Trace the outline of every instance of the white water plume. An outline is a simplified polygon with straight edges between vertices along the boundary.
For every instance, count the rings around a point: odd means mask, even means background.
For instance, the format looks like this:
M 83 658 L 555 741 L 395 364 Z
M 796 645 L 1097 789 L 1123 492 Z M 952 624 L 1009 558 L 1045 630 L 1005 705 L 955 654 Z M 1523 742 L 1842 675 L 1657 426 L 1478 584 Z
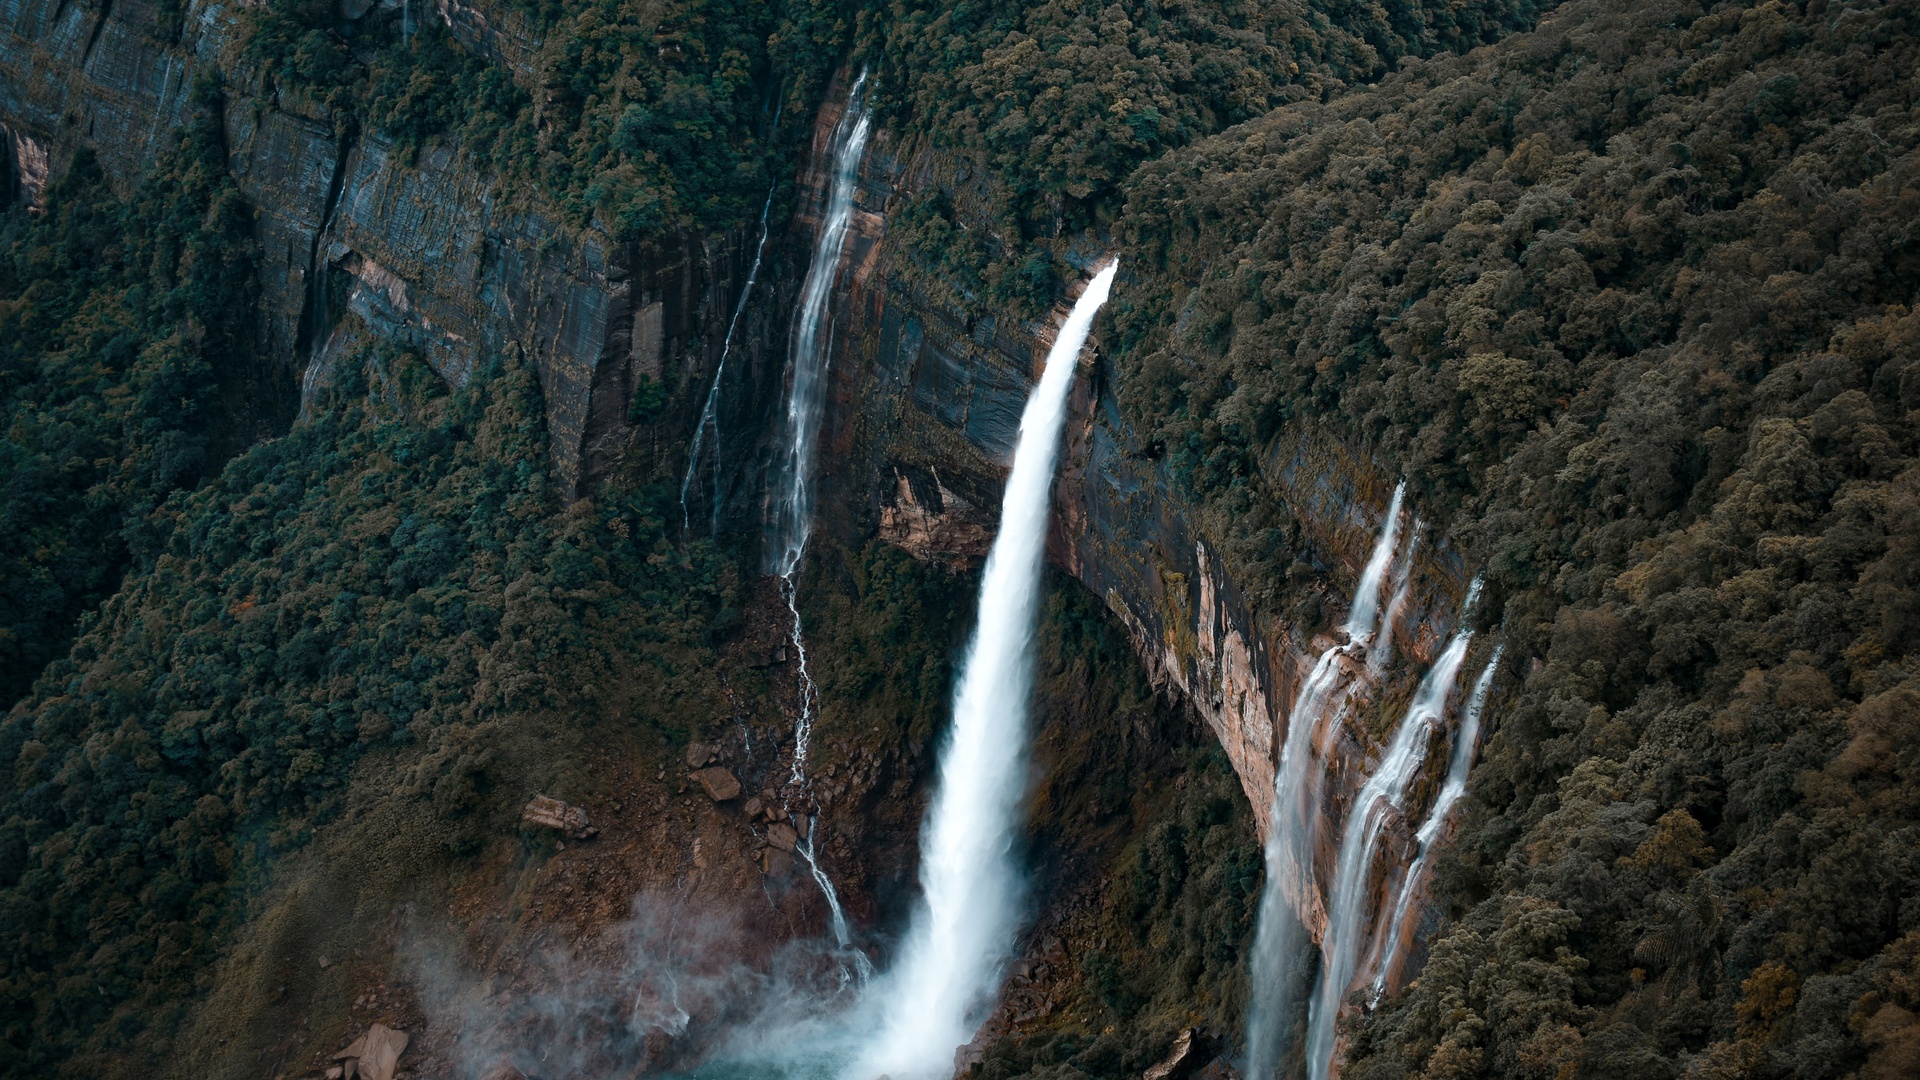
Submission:
M 721 486 L 721 444 L 717 410 L 723 378 L 736 330 L 756 284 L 769 232 L 769 215 L 774 192 L 770 187 L 759 221 L 760 229 L 750 270 L 728 323 L 721 354 L 691 443 L 686 471 L 680 491 L 680 502 L 683 518 L 683 542 L 690 529 L 688 498 L 699 465 L 705 433 L 710 427 L 713 432 L 713 493 L 710 532 L 717 532 L 722 499 Z
M 1292 881 L 1303 898 L 1312 892 L 1313 856 L 1321 774 L 1327 746 L 1316 746 L 1315 731 L 1326 731 L 1329 745 L 1356 685 L 1346 669 L 1363 657 L 1383 630 L 1379 626 L 1381 593 L 1397 551 L 1405 483 L 1397 485 L 1379 534 L 1355 590 L 1343 630 L 1348 640 L 1328 646 L 1302 683 L 1288 716 L 1287 732 L 1275 778 L 1276 790 L 1272 824 L 1265 853 L 1266 873 L 1250 964 L 1251 986 L 1248 1019 L 1248 1077 L 1266 1080 L 1276 1072 L 1282 1059 L 1282 1040 L 1291 1012 L 1290 988 L 1299 974 L 1291 964 L 1302 945 L 1301 924 L 1289 906 L 1285 883 Z
M 1355 974 L 1364 931 L 1372 925 L 1368 910 L 1368 881 L 1378 847 L 1392 814 L 1398 813 L 1424 761 L 1431 738 L 1443 718 L 1473 633 L 1464 627 L 1456 631 L 1423 679 L 1381 759 L 1349 809 L 1338 854 L 1333 887 L 1328 897 L 1326 926 L 1322 937 L 1319 987 L 1308 1016 L 1307 1065 L 1311 1080 L 1324 1080 L 1329 1074 L 1335 1047 L 1335 1020 Z M 1480 584 L 1476 579 L 1461 610 L 1463 624 L 1478 595 Z
M 1401 886 L 1386 933 L 1383 955 L 1377 966 L 1370 994 L 1370 1003 L 1377 1003 L 1383 992 L 1407 933 L 1405 925 L 1414 896 L 1422 885 L 1428 861 L 1455 805 L 1464 795 L 1477 744 L 1481 717 L 1489 690 L 1500 663 L 1504 645 L 1498 646 L 1473 687 L 1454 737 L 1448 774 L 1442 788 L 1417 835 L 1418 853 Z
M 877 1031 L 847 1080 L 870 1080 L 883 1073 L 897 1080 L 924 1080 L 951 1075 L 955 1050 L 970 1039 L 989 1008 L 1016 934 L 1023 884 L 1010 855 L 1027 778 L 1028 707 L 1032 681 L 1032 642 L 1039 601 L 1053 477 L 1076 363 L 1097 311 L 1108 297 L 1118 261 L 1097 273 L 1061 327 L 1024 412 L 999 528 L 983 573 L 977 622 L 955 694 L 953 728 L 941 755 L 938 784 L 922 839 L 922 892 L 897 967 L 876 986 Z

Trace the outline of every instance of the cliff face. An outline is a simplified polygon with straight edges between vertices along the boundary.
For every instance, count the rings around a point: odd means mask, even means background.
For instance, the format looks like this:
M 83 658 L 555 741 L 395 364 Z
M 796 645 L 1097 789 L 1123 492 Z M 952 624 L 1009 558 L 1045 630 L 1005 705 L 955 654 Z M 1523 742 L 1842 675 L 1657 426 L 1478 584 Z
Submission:
M 831 470 L 823 515 L 850 539 L 872 531 L 923 558 L 965 561 L 984 554 L 1024 404 L 1065 306 L 1034 322 L 957 311 L 930 296 L 924 269 L 886 242 L 887 213 L 928 185 L 965 186 L 952 161 L 925 147 L 902 147 L 881 131 L 864 166 L 856 236 L 836 299 L 833 412 L 829 420 Z M 1235 579 L 1234 569 L 1182 498 L 1169 470 L 1134 437 L 1113 393 L 1114 372 L 1095 339 L 1083 353 L 1058 487 L 1050 559 L 1094 591 L 1122 623 L 1159 688 L 1189 702 L 1226 750 L 1263 834 L 1270 828 L 1277 760 L 1297 687 L 1330 639 L 1306 634 L 1284 613 L 1256 609 Z M 1396 479 L 1329 438 L 1294 429 L 1276 437 L 1263 455 L 1263 478 L 1294 514 L 1304 548 L 1295 557 L 1319 566 L 1340 589 L 1357 579 L 1377 533 Z M 1393 650 L 1425 664 L 1450 631 L 1467 585 L 1464 565 L 1443 537 L 1423 537 Z M 1387 734 L 1375 717 L 1394 684 L 1390 679 L 1371 700 L 1360 701 L 1331 751 L 1315 873 L 1330 881 L 1344 810 L 1367 776 L 1367 760 Z M 1287 888 L 1301 918 L 1317 938 L 1326 921 L 1317 889 Z M 1410 848 L 1412 829 L 1401 822 L 1386 849 Z M 1085 270 L 1097 265 L 1106 253 L 1091 246 L 1075 253 Z M 1345 596 L 1334 594 L 1328 604 L 1343 610 Z
M 670 393 L 697 379 L 702 363 L 679 364 L 681 355 L 718 349 L 713 313 L 744 273 L 745 238 L 680 234 L 654 245 L 617 244 L 594 232 L 578 233 L 508 193 L 443 146 L 407 162 L 379 137 L 343 140 L 324 107 L 265 96 L 265 81 L 234 67 L 233 12 L 219 3 L 192 3 L 177 24 L 151 0 L 119 0 L 96 10 L 55 0 L 24 0 L 0 11 L 0 121 L 5 125 L 12 188 L 27 198 L 83 146 L 95 153 L 116 185 L 127 190 L 190 111 L 195 77 L 222 66 L 235 88 L 223 99 L 230 168 L 256 212 L 266 300 L 261 331 L 268 354 L 286 358 L 305 395 L 322 384 L 337 349 L 334 314 L 342 305 L 381 337 L 412 346 L 451 384 L 464 383 L 482 357 L 518 350 L 540 373 L 556 476 L 568 490 L 580 493 L 615 464 L 632 431 L 628 407 L 641 380 L 675 377 Z M 478 12 L 454 3 L 444 13 L 457 37 L 512 67 L 530 45 L 491 26 Z
M 305 396 L 321 386 L 348 337 L 334 313 L 343 310 L 378 336 L 415 347 L 449 383 L 464 383 L 482 357 L 518 350 L 539 370 L 556 476 L 576 495 L 616 468 L 637 437 L 629 408 L 643 380 L 660 380 L 679 404 L 652 435 L 683 446 L 714 363 L 756 237 L 678 235 L 653 245 L 616 244 L 595 233 L 576 234 L 474 172 L 456 151 L 436 147 L 407 162 L 380 138 L 340 139 L 323 109 L 231 93 L 224 103 L 231 169 L 256 208 L 266 264 L 264 343 L 297 370 Z M 874 138 L 835 295 L 833 379 L 821 504 L 827 527 L 852 542 L 876 533 L 921 557 L 966 562 L 984 554 L 1025 400 L 1056 322 L 970 314 L 930 294 L 924 274 L 886 243 L 887 211 L 926 185 L 966 183 L 940 153 L 879 134 Z M 1051 559 L 1087 585 L 1124 624 L 1159 687 L 1189 702 L 1225 748 L 1263 831 L 1270 821 L 1276 758 L 1296 686 L 1320 648 L 1280 613 L 1255 609 L 1167 472 L 1128 431 L 1096 340 L 1083 357 L 1058 493 Z M 123 0 L 99 12 L 45 0 L 8 6 L 0 37 L 0 108 L 17 188 L 27 196 L 82 145 L 93 148 L 118 184 L 131 187 L 154 148 L 187 115 L 192 79 L 231 46 L 231 15 L 214 3 L 194 4 L 176 29 L 146 0 Z M 1349 583 L 1365 560 L 1394 478 L 1312 432 L 1287 432 L 1273 442 L 1262 465 L 1298 521 L 1310 561 Z M 745 390 L 723 400 L 724 489 L 753 490 L 767 403 L 778 396 L 793 252 L 805 252 L 822 177 L 803 174 L 797 216 L 770 246 L 769 293 L 750 309 L 740 340 Z M 1396 648 L 1426 660 L 1447 629 L 1465 584 L 1459 561 L 1441 539 L 1425 543 Z M 1341 731 L 1321 813 L 1337 825 L 1379 732 Z M 443 9 L 461 39 L 512 67 L 532 44 L 494 27 L 470 7 Z M 1324 922 L 1315 890 L 1293 888 L 1297 910 L 1315 933 Z M 1337 828 L 1321 827 L 1320 879 L 1330 874 Z M 819 146 L 837 118 L 838 96 L 816 118 Z M 1091 241 L 1076 254 L 1085 268 L 1105 256 Z M 733 506 L 728 520 L 746 525 L 752 510 Z

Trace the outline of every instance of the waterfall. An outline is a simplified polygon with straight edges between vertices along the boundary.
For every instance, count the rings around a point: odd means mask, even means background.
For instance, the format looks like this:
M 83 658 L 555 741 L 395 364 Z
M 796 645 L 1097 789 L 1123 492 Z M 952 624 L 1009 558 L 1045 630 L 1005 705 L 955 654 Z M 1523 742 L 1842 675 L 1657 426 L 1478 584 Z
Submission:
M 1429 743 L 1442 718 L 1473 635 L 1465 628 L 1456 631 L 1422 681 L 1380 761 L 1348 810 L 1327 907 L 1327 918 L 1321 944 L 1322 960 L 1318 991 L 1311 1004 L 1308 1020 L 1307 1063 L 1311 1080 L 1326 1080 L 1335 1048 L 1335 1021 L 1357 967 L 1362 934 L 1369 925 L 1367 884 L 1378 847 L 1391 815 L 1398 812 L 1425 758 Z M 1480 585 L 1476 579 L 1461 610 L 1463 618 L 1476 600 Z
M 877 990 L 877 1031 L 847 1080 L 871 1080 L 881 1074 L 900 1080 L 950 1076 L 955 1049 L 970 1040 L 993 996 L 1015 939 L 1022 886 L 1010 855 L 1026 781 L 1027 713 L 1032 680 L 1031 646 L 1039 599 L 1054 471 L 1075 366 L 1096 312 L 1108 297 L 1118 262 L 1098 272 L 1059 331 L 1023 414 L 1012 470 L 1005 490 L 1000 527 L 987 559 L 980 591 L 978 620 L 955 692 L 953 727 L 941 755 L 937 789 L 923 833 L 920 880 L 923 889 L 897 967 Z
M 1426 866 L 1453 807 L 1464 794 L 1477 744 L 1481 716 L 1491 684 L 1499 666 L 1504 645 L 1498 646 L 1473 687 L 1454 738 L 1448 774 L 1441 790 L 1417 836 L 1418 854 L 1402 883 L 1387 930 L 1383 955 L 1377 966 L 1370 994 L 1370 1003 L 1377 1003 L 1385 988 L 1407 932 L 1406 923 L 1412 899 L 1423 883 Z
M 1275 778 L 1276 796 L 1265 856 L 1266 874 L 1250 964 L 1252 981 L 1248 1018 L 1248 1078 L 1268 1080 L 1279 1067 L 1285 1026 L 1291 1014 L 1290 983 L 1299 974 L 1289 967 L 1302 942 L 1300 923 L 1288 905 L 1287 884 L 1291 880 L 1303 901 L 1312 891 L 1313 852 L 1321 775 L 1310 767 L 1316 757 L 1324 761 L 1328 746 L 1315 746 L 1314 732 L 1324 729 L 1329 740 L 1337 733 L 1348 700 L 1356 688 L 1353 671 L 1378 636 L 1391 636 L 1391 622 L 1379 628 L 1381 592 L 1397 551 L 1405 481 L 1397 486 L 1375 544 L 1355 590 L 1343 632 L 1348 640 L 1327 647 L 1301 685 L 1288 716 L 1287 732 Z
M 1409 597 L 1413 576 L 1413 561 L 1418 549 L 1420 524 L 1416 517 L 1405 555 L 1400 561 L 1401 568 L 1396 589 L 1386 609 L 1384 624 L 1389 632 L 1381 634 L 1369 652 L 1367 659 L 1368 677 L 1376 682 L 1384 672 L 1393 657 L 1393 641 L 1391 628 L 1397 624 Z
M 831 136 L 829 185 L 813 255 L 801 289 L 790 346 L 788 394 L 784 416 L 784 448 L 776 459 L 770 502 L 770 544 L 768 569 L 776 577 L 791 618 L 790 638 L 800 689 L 789 791 L 804 790 L 817 688 L 810 673 L 798 603 L 796 575 L 811 531 L 815 448 L 824 410 L 828 350 L 822 334 L 857 191 L 857 173 L 871 127 L 863 99 L 865 72 L 852 85 L 845 109 Z M 844 950 L 849 940 L 836 889 L 815 857 L 817 820 L 809 834 L 803 857 L 827 901 L 837 942 Z
M 747 278 L 731 315 L 723 341 L 723 348 L 691 443 L 686 471 L 680 491 L 680 502 L 683 518 L 683 543 L 690 529 L 688 499 L 702 452 L 704 435 L 710 426 L 713 431 L 713 497 L 711 511 L 710 534 L 717 532 L 722 499 L 721 486 L 721 446 L 717 411 L 723 376 L 736 330 L 756 284 L 768 236 L 769 216 L 774 190 L 770 187 L 759 221 L 759 237 Z
M 810 536 L 813 501 L 813 472 L 815 452 L 825 401 L 826 371 L 829 361 L 825 331 L 830 297 L 850 224 L 857 187 L 857 171 L 870 132 L 870 118 L 863 103 L 864 73 L 854 82 L 846 108 L 832 135 L 832 174 L 813 256 L 801 290 L 790 347 L 790 382 L 784 417 L 785 446 L 775 463 L 776 476 L 771 498 L 771 541 L 769 572 L 790 580 L 798 567 Z
M 831 181 L 813 256 L 801 290 L 790 350 L 790 381 L 785 413 L 785 448 L 776 462 L 777 475 L 771 496 L 772 530 L 769 570 L 781 580 L 781 591 L 791 614 L 791 636 L 800 687 L 800 707 L 796 727 L 791 783 L 804 786 L 816 689 L 809 670 L 797 600 L 796 575 L 811 533 L 815 449 L 824 409 L 828 351 L 824 333 L 832 287 L 850 224 L 857 187 L 857 172 L 871 126 L 862 98 L 865 76 L 863 72 L 851 88 L 848 104 L 832 135 Z

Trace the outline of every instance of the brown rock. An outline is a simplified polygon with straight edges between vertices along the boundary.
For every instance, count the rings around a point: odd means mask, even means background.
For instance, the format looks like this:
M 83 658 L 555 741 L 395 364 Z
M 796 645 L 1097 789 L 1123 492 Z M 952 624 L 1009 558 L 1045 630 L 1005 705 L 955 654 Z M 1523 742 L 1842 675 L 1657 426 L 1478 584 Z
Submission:
M 341 1063 L 343 1080 L 392 1080 L 397 1061 L 410 1042 L 410 1036 L 405 1032 L 392 1029 L 383 1024 L 376 1023 L 345 1049 L 334 1056 L 334 1060 Z
M 776 848 L 767 848 L 762 850 L 759 857 L 760 866 L 764 875 L 775 878 L 785 878 L 793 872 L 793 860 L 790 854 Z
M 697 769 L 710 764 L 717 760 L 718 754 L 716 748 L 704 743 L 694 742 L 689 745 L 686 755 L 686 762 L 689 767 Z
M 760 797 L 756 796 L 749 799 L 744 807 L 744 811 L 750 819 L 757 819 L 760 815 L 763 809 L 764 805 Z
M 784 823 L 776 823 L 768 828 L 766 840 L 773 847 L 786 852 L 792 851 L 796 847 L 798 836 L 796 831 L 791 825 Z
M 717 802 L 725 802 L 735 798 L 741 793 L 742 788 L 737 778 L 726 767 L 712 766 L 693 773 L 692 777 L 705 791 L 710 798 Z
M 528 824 L 554 829 L 570 839 L 583 840 L 597 835 L 598 829 L 592 826 L 584 809 L 544 795 L 538 795 L 524 807 L 522 821 Z
M 917 491 L 915 482 L 897 470 L 892 504 L 880 508 L 879 535 L 882 540 L 900 546 L 921 561 L 938 560 L 969 565 L 985 555 L 993 541 L 993 526 L 987 516 L 939 482 L 937 475 L 921 478 L 924 491 Z

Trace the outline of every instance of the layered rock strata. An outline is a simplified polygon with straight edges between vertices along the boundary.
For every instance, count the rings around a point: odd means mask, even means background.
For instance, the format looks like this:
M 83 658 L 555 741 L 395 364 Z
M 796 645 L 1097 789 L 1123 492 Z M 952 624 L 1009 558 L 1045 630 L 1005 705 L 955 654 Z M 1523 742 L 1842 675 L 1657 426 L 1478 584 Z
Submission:
M 537 367 L 544 394 L 554 470 L 563 490 L 582 495 L 615 465 L 633 433 L 628 414 L 634 391 L 646 379 L 673 378 L 672 392 L 698 375 L 714 335 L 711 312 L 744 273 L 744 238 L 677 234 L 650 245 L 615 243 L 595 231 L 571 229 L 478 172 L 455 150 L 440 146 L 407 160 L 378 136 L 343 143 L 330 112 L 313 103 L 271 95 L 259 74 L 232 69 L 222 111 L 231 172 L 256 211 L 266 309 L 260 330 L 266 354 L 284 358 L 307 394 L 325 383 L 337 310 L 344 306 L 379 336 L 413 347 L 451 384 L 461 385 L 486 358 L 517 351 Z M 154 0 L 122 0 L 95 11 L 55 0 L 23 0 L 0 10 L 0 105 L 13 197 L 30 197 L 83 146 L 92 150 L 115 186 L 129 190 L 190 115 L 192 83 L 233 51 L 235 12 L 210 0 L 189 5 L 177 27 Z M 509 66 L 525 67 L 529 43 L 497 29 L 470 7 L 442 4 L 454 33 Z

